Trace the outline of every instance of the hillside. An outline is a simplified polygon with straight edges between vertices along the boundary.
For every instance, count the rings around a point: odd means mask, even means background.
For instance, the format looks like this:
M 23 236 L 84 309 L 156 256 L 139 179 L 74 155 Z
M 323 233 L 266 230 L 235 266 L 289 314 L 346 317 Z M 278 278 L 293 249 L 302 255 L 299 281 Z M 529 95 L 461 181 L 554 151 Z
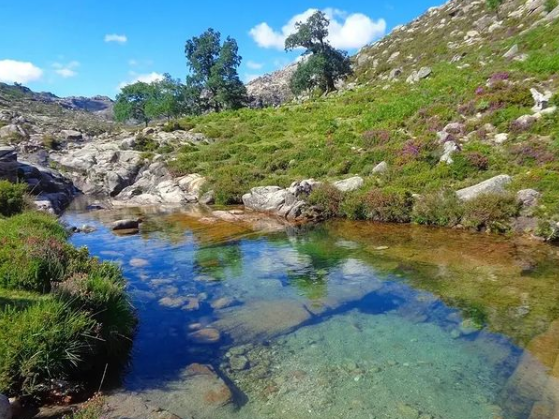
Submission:
M 536 212 L 545 217 L 555 217 L 559 212 L 559 120 L 554 112 L 559 84 L 559 22 L 556 18 L 559 8 L 546 15 L 546 1 L 506 1 L 497 12 L 488 11 L 485 2 L 452 1 L 441 7 L 434 9 L 373 45 L 362 50 L 355 58 L 355 75 L 339 93 L 298 104 L 289 103 L 277 109 L 245 110 L 183 119 L 180 125 L 219 140 L 213 144 L 182 148 L 171 165 L 177 174 L 198 173 L 208 177 L 222 204 L 240 202 L 240 196 L 253 186 L 262 185 L 288 186 L 294 180 L 312 177 L 321 180 L 336 180 L 360 174 L 365 180 L 366 190 L 374 187 L 403 189 L 418 195 L 446 189 L 456 190 L 502 174 L 513 176 L 511 190 L 532 188 L 543 194 Z M 388 171 L 375 174 L 373 168 L 385 161 Z M 534 95 L 541 100 L 535 104 Z

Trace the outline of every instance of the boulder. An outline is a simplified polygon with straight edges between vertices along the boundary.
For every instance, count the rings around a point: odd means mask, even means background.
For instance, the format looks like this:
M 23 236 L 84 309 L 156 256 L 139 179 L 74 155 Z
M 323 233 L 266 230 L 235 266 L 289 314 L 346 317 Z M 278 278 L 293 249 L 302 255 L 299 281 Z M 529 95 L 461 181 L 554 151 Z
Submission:
M 388 172 L 389 168 L 388 164 L 384 161 L 375 166 L 372 171 L 373 174 L 382 174 Z
M 511 59 L 518 55 L 519 49 L 519 48 L 517 44 L 514 44 L 503 56 L 503 58 L 507 59 Z
M 60 131 L 60 135 L 64 140 L 75 141 L 80 140 L 83 138 L 83 134 L 81 132 L 74 130 L 62 130 Z
M 464 201 L 468 201 L 476 198 L 482 195 L 487 194 L 502 194 L 506 192 L 506 186 L 510 184 L 512 180 L 511 176 L 505 175 L 499 175 L 480 183 L 467 188 L 462 189 L 457 191 L 456 193 L 459 198 Z
M 393 80 L 398 78 L 403 72 L 403 69 L 399 67 L 399 68 L 392 69 L 389 74 L 389 80 Z
M 333 186 L 342 192 L 349 192 L 354 191 L 359 189 L 363 186 L 364 182 L 363 178 L 359 176 L 355 176 L 344 180 L 341 180 L 333 183 Z
M 218 329 L 212 328 L 204 328 L 188 334 L 188 339 L 195 343 L 200 344 L 213 344 L 219 342 L 221 338 L 221 334 Z
M 210 190 L 202 195 L 199 199 L 199 201 L 201 204 L 208 205 L 213 205 L 215 202 L 215 192 L 212 190 Z
M 553 96 L 552 92 L 548 91 L 541 93 L 535 88 L 531 88 L 530 91 L 534 100 L 535 104 L 532 110 L 535 112 L 539 112 L 545 109 L 549 106 L 549 102 L 552 96 Z
M 139 228 L 140 220 L 136 219 L 124 219 L 122 220 L 118 220 L 112 223 L 111 227 L 113 231 L 124 230 L 130 230 L 137 229 Z
M 10 146 L 0 146 L 0 163 L 9 163 L 17 161 L 17 153 L 15 148 Z
M 533 189 L 525 189 L 517 192 L 517 200 L 521 203 L 524 208 L 527 208 L 536 206 L 541 195 L 539 192 Z
M 453 163 L 452 155 L 460 150 L 460 147 L 453 141 L 448 141 L 444 143 L 444 147 L 443 154 L 440 159 L 440 162 L 443 162 L 449 165 Z
M 423 67 L 418 71 L 413 71 L 406 81 L 407 83 L 412 84 L 419 82 L 421 80 L 426 78 L 430 76 L 433 70 L 429 67 Z
M 2 394 L 0 394 L 0 419 L 11 419 L 12 417 L 12 409 L 8 397 Z

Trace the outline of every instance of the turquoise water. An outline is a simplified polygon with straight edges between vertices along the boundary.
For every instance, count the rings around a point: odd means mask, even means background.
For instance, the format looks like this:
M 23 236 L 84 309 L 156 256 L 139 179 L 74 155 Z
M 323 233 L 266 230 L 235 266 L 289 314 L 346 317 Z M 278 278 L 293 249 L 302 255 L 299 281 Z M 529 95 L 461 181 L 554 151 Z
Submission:
M 124 374 L 120 391 L 135 393 L 182 417 L 211 418 L 409 418 L 413 419 L 552 418 L 556 403 L 552 366 L 558 344 L 545 344 L 554 350 L 532 353 L 524 348 L 539 342 L 553 324 L 556 297 L 546 282 L 557 279 L 556 251 L 448 231 L 413 230 L 368 224 L 338 223 L 310 228 L 290 228 L 264 232 L 242 223 L 206 222 L 185 213 L 140 212 L 145 220 L 140 235 L 116 236 L 106 226 L 110 221 L 129 215 L 129 209 L 118 212 L 68 212 L 63 219 L 71 225 L 91 224 L 98 229 L 90 234 L 75 234 L 71 240 L 78 246 L 87 246 L 92 254 L 121 264 L 140 320 L 129 367 Z M 192 364 L 211 365 L 217 375 L 192 375 Z M 526 252 L 532 265 L 514 268 Z M 546 297 L 538 296 L 545 284 Z

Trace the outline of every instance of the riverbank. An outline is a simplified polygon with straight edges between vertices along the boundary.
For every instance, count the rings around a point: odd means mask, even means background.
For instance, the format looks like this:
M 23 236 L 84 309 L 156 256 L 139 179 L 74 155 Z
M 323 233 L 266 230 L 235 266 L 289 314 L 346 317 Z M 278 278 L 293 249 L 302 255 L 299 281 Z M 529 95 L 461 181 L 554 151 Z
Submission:
M 75 248 L 68 243 L 69 234 L 63 225 L 53 216 L 28 210 L 23 189 L 17 185 L 0 182 L 0 244 L 0 328 L 2 335 L 0 342 L 0 392 L 16 399 L 21 403 L 32 402 L 68 403 L 83 397 L 99 385 L 104 372 L 113 376 L 127 358 L 135 325 L 134 311 L 125 290 L 125 281 L 118 266 L 92 258 L 86 248 Z

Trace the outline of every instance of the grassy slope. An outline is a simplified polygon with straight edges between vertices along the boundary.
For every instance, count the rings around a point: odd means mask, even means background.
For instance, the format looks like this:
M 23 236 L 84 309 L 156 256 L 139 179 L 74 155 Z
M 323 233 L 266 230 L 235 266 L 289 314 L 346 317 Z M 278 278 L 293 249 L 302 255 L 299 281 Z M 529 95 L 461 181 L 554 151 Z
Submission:
M 208 176 L 222 203 L 233 203 L 252 186 L 272 184 L 286 185 L 300 178 L 337 179 L 358 173 L 366 178 L 368 186 L 397 187 L 420 193 L 446 188 L 461 188 L 502 173 L 515 175 L 514 189 L 535 188 L 544 193 L 543 204 L 539 211 L 548 215 L 559 212 L 559 165 L 556 160 L 559 152 L 559 120 L 556 115 L 543 118 L 525 132 L 512 132 L 506 144 L 498 146 L 485 139 L 482 128 L 485 123 L 492 123 L 499 132 L 510 132 L 512 122 L 521 115 L 528 114 L 533 103 L 529 91 L 530 87 L 557 89 L 559 68 L 559 21 L 547 27 L 541 26 L 526 33 L 519 33 L 522 27 L 527 28 L 536 18 L 504 18 L 502 27 L 471 46 L 459 41 L 480 16 L 488 13 L 482 2 L 449 26 L 437 30 L 433 18 L 428 15 L 411 24 L 412 34 L 400 31 L 361 53 L 378 58 L 380 62 L 375 70 L 372 66 L 373 58 L 355 70 L 356 89 L 337 95 L 297 104 L 288 104 L 277 109 L 243 110 L 181 120 L 183 128 L 191 128 L 218 140 L 213 145 L 184 147 L 170 165 L 179 173 L 199 173 Z M 457 121 L 466 123 L 468 133 L 474 132 L 452 165 L 438 163 L 442 148 L 435 134 L 448 123 Z M 404 81 L 408 74 L 424 65 L 432 67 L 433 75 L 412 87 Z M 530 54 L 525 62 L 507 60 L 501 57 L 513 44 L 518 44 L 522 53 Z M 382 177 L 371 176 L 371 169 L 380 161 L 387 161 L 391 168 L 390 174 Z M 399 82 L 388 82 L 386 77 L 390 69 L 400 66 L 405 70 Z M 485 87 L 489 78 L 504 73 L 507 80 L 490 88 Z M 458 64 L 449 62 L 453 55 L 468 53 Z M 386 60 L 396 51 L 400 51 L 400 57 L 389 65 Z M 457 46 L 451 49 L 448 42 L 454 39 Z M 478 162 L 487 159 L 487 168 Z M 475 118 L 475 112 L 481 112 L 481 117 Z

